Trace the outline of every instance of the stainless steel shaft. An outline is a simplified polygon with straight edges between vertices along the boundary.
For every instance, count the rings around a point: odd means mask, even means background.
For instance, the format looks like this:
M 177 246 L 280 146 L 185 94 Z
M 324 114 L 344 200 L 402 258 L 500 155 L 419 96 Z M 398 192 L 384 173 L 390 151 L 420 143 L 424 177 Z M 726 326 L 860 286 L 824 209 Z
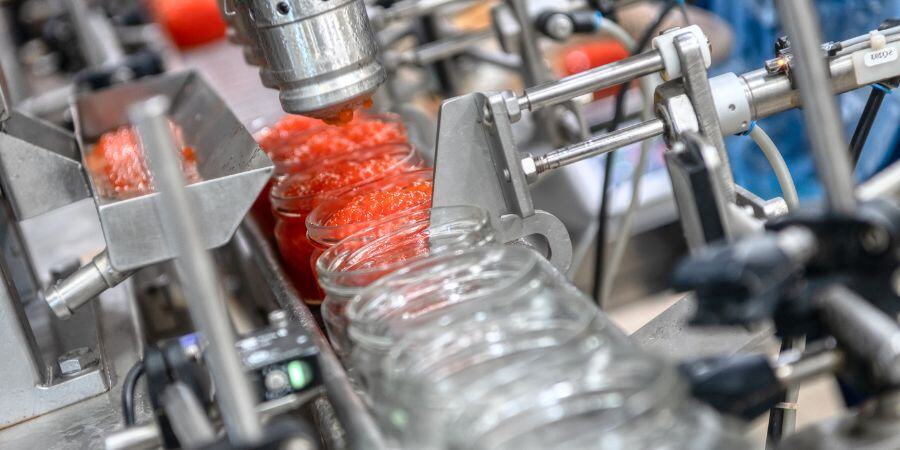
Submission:
M 562 103 L 580 96 L 610 87 L 629 82 L 644 76 L 661 71 L 664 67 L 662 57 L 657 50 L 653 50 L 553 82 L 543 84 L 532 88 L 528 88 L 518 100 L 520 109 L 533 111 Z
M 91 262 L 83 266 L 72 274 L 46 289 L 42 294 L 42 296 L 59 319 L 65 320 L 70 318 L 76 310 L 108 289 L 116 286 L 129 277 L 133 272 L 120 272 L 112 267 L 107 250 L 102 252 L 93 258 Z
M 793 68 L 802 99 L 807 132 L 813 145 L 812 149 L 819 177 L 822 183 L 829 207 L 836 213 L 850 213 L 855 208 L 854 185 L 847 141 L 832 91 L 828 65 L 820 46 L 822 39 L 817 13 L 810 0 L 779 0 L 777 4 L 782 23 L 788 34 L 794 56 Z
M 246 445 L 258 442 L 263 434 L 256 411 L 255 396 L 244 371 L 235 347 L 235 335 L 226 306 L 224 293 L 211 257 L 204 246 L 195 212 L 197 208 L 185 188 L 185 181 L 176 158 L 177 153 L 167 116 L 170 103 L 166 97 L 155 97 L 134 105 L 129 110 L 129 117 L 137 129 L 159 194 L 157 209 L 162 226 L 173 247 L 180 250 L 176 260 L 178 271 L 185 289 L 190 316 L 197 329 L 208 344 L 206 354 L 211 374 L 216 387 L 217 399 L 230 440 L 237 445 Z
M 819 307 L 822 312 L 824 320 L 831 332 L 842 346 L 872 365 L 883 380 L 894 387 L 900 387 L 900 349 L 897 344 L 900 340 L 900 328 L 895 320 L 855 293 L 842 286 L 834 286 L 827 289 L 819 295 Z
M 534 158 L 536 171 L 539 174 L 543 172 L 609 152 L 631 144 L 662 135 L 665 128 L 664 122 L 659 119 L 654 119 L 605 134 Z

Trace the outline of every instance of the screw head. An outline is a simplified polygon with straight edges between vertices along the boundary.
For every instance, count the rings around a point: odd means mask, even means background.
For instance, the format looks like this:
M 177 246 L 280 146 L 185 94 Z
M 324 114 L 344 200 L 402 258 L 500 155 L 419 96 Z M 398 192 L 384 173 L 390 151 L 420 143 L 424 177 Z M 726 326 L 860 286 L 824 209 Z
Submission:
M 87 347 L 81 347 L 69 351 L 60 356 L 58 360 L 60 371 L 64 376 L 70 376 L 84 371 L 96 365 L 99 361 L 99 357 L 95 354 L 93 350 Z

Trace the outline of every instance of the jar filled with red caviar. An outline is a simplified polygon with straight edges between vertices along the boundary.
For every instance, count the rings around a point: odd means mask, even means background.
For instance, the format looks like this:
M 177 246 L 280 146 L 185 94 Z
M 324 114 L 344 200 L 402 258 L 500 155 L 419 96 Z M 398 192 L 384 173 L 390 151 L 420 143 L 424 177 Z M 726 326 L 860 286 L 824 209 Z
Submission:
M 344 359 L 348 341 L 346 334 L 346 305 L 352 298 L 377 280 L 417 261 L 441 254 L 485 246 L 495 243 L 495 233 L 486 211 L 474 206 L 453 206 L 414 211 L 353 234 L 327 250 L 318 258 L 316 269 L 320 285 L 326 294 L 322 312 L 329 337 L 339 356 Z
M 306 219 L 310 212 L 320 203 L 342 192 L 391 175 L 417 169 L 423 164 L 415 149 L 404 143 L 375 147 L 339 158 L 328 160 L 309 170 L 279 177 L 273 187 L 270 195 L 276 222 L 274 235 L 289 274 L 303 298 L 315 303 L 324 297 L 318 286 L 310 263 L 314 248 L 307 237 Z
M 316 256 L 354 233 L 370 228 L 385 221 L 394 219 L 400 215 L 414 211 L 431 208 L 433 180 L 433 169 L 429 168 L 395 175 L 345 191 L 319 204 L 309 215 L 307 219 L 308 236 L 312 244 L 321 250 Z
M 387 114 L 380 115 L 357 113 L 356 117 L 348 123 L 340 126 L 328 125 L 321 120 L 295 115 L 287 115 L 272 126 L 264 129 L 256 134 L 257 141 L 275 165 L 275 180 L 269 183 L 253 207 L 254 216 L 263 229 L 271 232 L 275 226 L 269 194 L 277 179 L 291 173 L 301 172 L 324 160 L 347 157 L 354 153 L 373 147 L 390 144 L 407 144 L 406 130 L 398 116 Z

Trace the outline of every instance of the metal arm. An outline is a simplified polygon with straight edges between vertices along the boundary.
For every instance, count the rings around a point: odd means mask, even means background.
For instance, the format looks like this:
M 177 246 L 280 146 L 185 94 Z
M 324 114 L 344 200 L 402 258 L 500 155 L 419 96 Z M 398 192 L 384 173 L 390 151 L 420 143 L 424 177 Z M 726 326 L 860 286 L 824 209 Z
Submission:
M 813 145 L 813 153 L 829 206 L 836 213 L 851 213 L 855 208 L 854 185 L 846 136 L 844 135 L 834 96 L 829 95 L 831 84 L 825 61 L 820 46 L 822 34 L 819 25 L 816 12 L 809 0 L 779 0 L 777 4 L 783 23 L 791 40 L 796 63 L 795 72 L 801 95 L 805 106 L 803 110 L 807 125 L 806 129 Z

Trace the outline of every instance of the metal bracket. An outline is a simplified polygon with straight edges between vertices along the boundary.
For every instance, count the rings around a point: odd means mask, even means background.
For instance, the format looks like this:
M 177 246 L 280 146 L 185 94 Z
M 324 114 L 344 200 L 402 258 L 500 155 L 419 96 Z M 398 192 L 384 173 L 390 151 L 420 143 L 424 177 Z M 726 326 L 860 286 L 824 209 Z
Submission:
M 34 217 L 91 196 L 81 165 L 78 160 L 76 143 L 74 135 L 44 122 L 13 112 L 6 123 L 5 133 L 0 133 L 0 183 L 18 221 Z
M 715 174 L 721 167 L 716 150 L 701 135 L 691 132 L 682 134 L 683 141 L 676 144 L 665 156 L 682 225 L 689 247 L 693 250 L 701 248 L 709 243 L 727 238 L 730 234 L 727 204 L 721 184 L 721 177 Z
M 700 131 L 717 150 L 722 167 L 720 173 L 724 186 L 724 193 L 727 200 L 733 201 L 735 196 L 734 191 L 734 181 L 728 160 L 728 156 L 708 78 L 707 67 L 704 59 L 700 41 L 692 33 L 685 33 L 675 38 L 675 46 L 681 63 L 684 82 L 685 91 L 690 99 L 696 113 Z
M 512 132 L 508 107 L 511 93 L 495 93 L 491 94 L 473 93 L 447 100 L 440 111 L 435 162 L 435 180 L 433 206 L 476 205 L 488 211 L 493 224 L 505 243 L 536 235 L 542 236 L 548 256 L 557 268 L 566 272 L 571 264 L 572 249 L 569 235 L 561 221 L 547 212 L 534 209 L 526 175 L 522 170 L 521 159 Z

